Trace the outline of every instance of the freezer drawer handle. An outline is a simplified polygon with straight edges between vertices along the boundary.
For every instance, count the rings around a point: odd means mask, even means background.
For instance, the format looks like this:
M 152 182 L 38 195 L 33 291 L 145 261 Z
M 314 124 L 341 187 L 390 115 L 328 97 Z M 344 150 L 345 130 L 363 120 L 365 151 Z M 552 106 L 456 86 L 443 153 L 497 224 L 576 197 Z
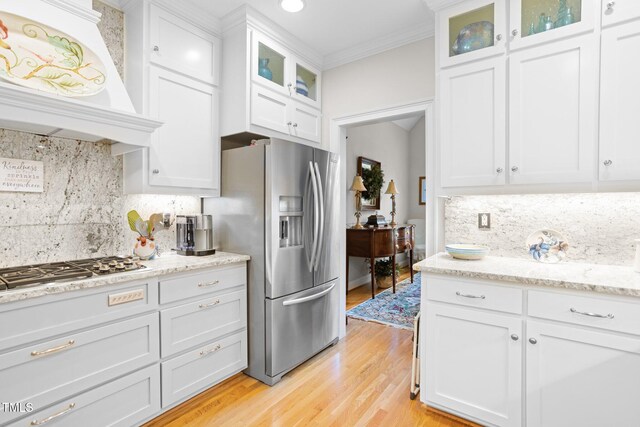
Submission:
M 570 312 L 573 313 L 585 316 L 593 317 L 598 318 L 613 319 L 614 315 L 613 314 L 609 314 L 605 315 L 595 313 L 587 312 L 580 312 L 573 308 L 570 308 Z
M 69 340 L 68 342 L 60 346 L 41 351 L 33 351 L 31 352 L 31 356 L 37 357 L 38 356 L 42 356 L 58 352 L 66 349 L 74 345 L 75 344 L 75 340 Z
M 61 411 L 48 417 L 41 420 L 32 420 L 30 424 L 30 425 L 35 426 L 37 426 L 42 425 L 51 421 L 66 414 L 75 408 L 76 404 L 74 403 L 70 403 L 68 407 Z
M 329 288 L 316 294 L 301 298 L 298 299 L 290 300 L 283 302 L 283 305 L 286 306 L 304 303 L 313 300 L 317 299 L 325 295 L 331 291 L 335 286 L 334 282 Z

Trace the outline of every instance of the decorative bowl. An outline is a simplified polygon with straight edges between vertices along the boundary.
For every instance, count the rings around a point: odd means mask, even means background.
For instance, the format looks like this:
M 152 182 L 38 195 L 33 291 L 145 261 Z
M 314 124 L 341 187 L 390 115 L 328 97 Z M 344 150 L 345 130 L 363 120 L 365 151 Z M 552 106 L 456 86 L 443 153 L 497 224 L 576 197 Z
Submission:
M 486 246 L 471 244 L 449 244 L 445 246 L 445 251 L 454 258 L 464 260 L 479 260 L 485 257 L 489 252 L 490 248 Z
M 557 263 L 565 259 L 569 248 L 568 242 L 560 232 L 550 229 L 542 229 L 530 234 L 526 241 L 527 249 L 534 260 L 545 263 Z

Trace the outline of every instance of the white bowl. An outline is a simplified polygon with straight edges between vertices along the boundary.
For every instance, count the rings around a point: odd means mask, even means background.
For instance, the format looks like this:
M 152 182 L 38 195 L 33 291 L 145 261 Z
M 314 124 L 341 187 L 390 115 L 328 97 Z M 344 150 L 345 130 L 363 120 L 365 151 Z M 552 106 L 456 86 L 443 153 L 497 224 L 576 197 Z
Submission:
M 479 260 L 485 257 L 489 252 L 490 248 L 486 246 L 470 244 L 450 244 L 445 246 L 446 252 L 450 254 L 453 258 L 465 260 Z

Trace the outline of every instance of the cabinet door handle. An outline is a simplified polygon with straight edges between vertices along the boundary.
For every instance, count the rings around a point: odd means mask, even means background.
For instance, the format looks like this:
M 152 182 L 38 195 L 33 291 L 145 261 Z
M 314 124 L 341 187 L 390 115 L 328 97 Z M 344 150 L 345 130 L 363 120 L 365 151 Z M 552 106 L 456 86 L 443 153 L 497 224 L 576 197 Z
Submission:
M 288 83 L 287 88 L 288 86 L 289 93 L 291 96 L 292 92 L 292 83 Z
M 504 169 L 501 167 L 500 167 L 496 169 L 496 171 L 499 175 L 500 174 L 504 172 Z
M 221 348 L 221 344 L 217 344 L 215 347 L 209 350 L 204 350 L 200 352 L 200 355 L 201 357 L 206 356 L 212 353 L 214 353 L 220 350 Z
M 480 295 L 464 294 L 458 291 L 456 293 L 457 297 L 458 296 L 466 298 L 476 299 L 480 299 L 484 300 L 486 298 L 485 295 Z
M 512 333 L 511 338 L 513 341 L 517 341 L 519 340 L 519 336 L 517 334 L 513 334 Z
M 61 411 L 41 420 L 32 420 L 30 424 L 30 425 L 35 426 L 37 426 L 42 425 L 51 421 L 66 414 L 75 408 L 76 404 L 72 403 L 68 405 L 68 407 Z
M 518 166 L 513 166 L 511 169 L 511 171 L 515 173 L 516 172 L 518 172 L 519 168 Z
M 606 6 L 607 6 L 607 10 L 609 11 L 613 11 L 615 4 L 616 4 L 615 1 L 612 1 L 608 2 Z
M 199 307 L 201 309 L 205 309 L 218 305 L 220 302 L 219 298 L 211 303 L 205 304 L 200 304 Z
M 513 37 L 516 37 L 519 33 L 520 32 L 516 29 L 513 29 L 511 33 Z
M 69 348 L 75 344 L 75 340 L 69 340 L 68 342 L 62 345 L 56 347 L 41 351 L 33 351 L 31 352 L 31 356 L 35 357 L 39 356 L 43 356 L 58 352 Z
M 154 174 L 159 174 L 160 170 L 159 172 L 159 169 L 153 169 L 152 172 Z
M 200 288 L 208 287 L 216 285 L 219 283 L 219 280 L 214 280 L 216 281 L 200 283 L 198 285 L 199 289 Z
M 535 338 L 531 338 L 530 337 L 529 342 L 534 345 L 537 344 L 537 340 Z
M 294 128 L 297 128 L 298 126 L 297 122 L 296 124 L 295 122 L 293 125 Z
M 155 45 L 154 47 L 153 45 L 153 51 L 155 52 L 159 52 L 160 50 L 159 46 Z
M 501 41 L 503 37 L 502 34 L 498 34 L 497 36 L 496 34 L 496 39 L 497 41 Z
M 287 126 L 292 126 L 292 122 L 290 120 L 288 123 L 287 121 Z
M 609 319 L 613 319 L 614 315 L 610 313 L 606 315 L 599 314 L 590 312 L 580 312 L 573 308 L 570 308 L 570 312 L 576 314 L 591 317 Z
M 612 160 L 608 159 L 603 162 L 604 166 L 608 166 L 607 167 L 612 165 Z

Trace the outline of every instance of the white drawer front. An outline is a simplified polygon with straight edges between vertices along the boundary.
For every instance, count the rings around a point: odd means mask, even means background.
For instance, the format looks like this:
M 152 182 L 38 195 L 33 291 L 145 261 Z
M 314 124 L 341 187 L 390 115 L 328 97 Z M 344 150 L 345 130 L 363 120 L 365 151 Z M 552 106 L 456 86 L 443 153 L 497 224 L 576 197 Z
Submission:
M 241 371 L 247 367 L 247 339 L 246 330 L 223 339 L 218 340 L 163 363 L 161 368 L 162 376 L 162 406 L 166 407 L 187 397 L 211 386 L 231 375 Z
M 528 291 L 528 312 L 530 316 L 605 329 L 615 331 L 640 335 L 640 303 L 625 302 L 604 298 L 580 296 L 540 291 Z
M 17 350 L 0 356 L 0 394 L 3 402 L 31 402 L 36 412 L 56 401 L 84 390 L 157 361 L 159 356 L 158 341 L 159 322 L 157 312 L 110 325 L 75 334 L 72 334 Z M 0 424 L 16 418 L 21 414 L 0 412 Z
M 41 422 L 46 419 L 50 420 L 42 425 L 51 426 L 129 426 L 136 425 L 160 411 L 160 374 L 158 365 L 154 365 L 72 398 L 62 401 L 43 410 L 31 413 L 25 418 L 12 424 L 11 427 L 31 427 L 34 421 Z
M 213 296 L 191 303 L 161 311 L 161 319 L 162 341 L 161 345 L 162 357 L 166 357 L 181 351 L 215 339 L 226 334 L 247 327 L 247 309 L 246 292 L 242 290 Z
M 428 300 L 450 303 L 464 306 L 475 307 L 517 314 L 522 314 L 522 290 L 505 286 L 497 286 L 461 280 L 436 277 L 425 275 L 427 296 Z
M 110 286 L 106 288 L 77 291 L 19 302 L 0 305 L 0 350 L 19 346 L 42 339 L 137 314 L 155 309 L 158 304 L 158 291 L 157 278 L 137 282 L 133 282 L 117 286 Z M 121 304 L 109 306 L 109 295 L 125 294 L 130 291 L 142 291 L 144 298 Z
M 246 265 L 217 269 L 165 279 L 160 278 L 160 302 L 163 304 L 220 291 L 238 286 L 245 285 L 247 280 L 246 269 Z

